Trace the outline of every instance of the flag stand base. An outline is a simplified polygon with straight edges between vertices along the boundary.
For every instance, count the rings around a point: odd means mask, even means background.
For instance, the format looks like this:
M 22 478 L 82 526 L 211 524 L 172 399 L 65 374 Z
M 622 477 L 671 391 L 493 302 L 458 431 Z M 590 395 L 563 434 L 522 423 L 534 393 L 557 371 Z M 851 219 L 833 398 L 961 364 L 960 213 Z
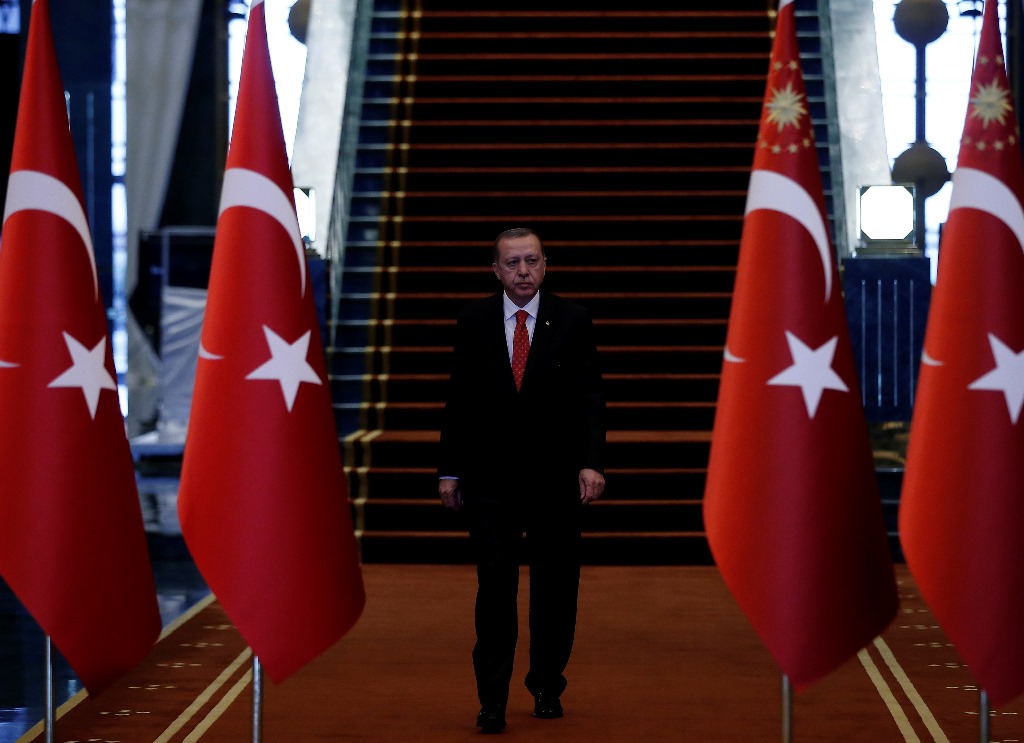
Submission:
M 989 743 L 990 739 L 990 725 L 991 719 L 987 692 L 982 688 L 979 693 L 979 740 L 983 743 Z
M 45 638 L 45 650 L 44 654 L 45 672 L 45 743 L 54 743 L 55 737 L 55 726 L 54 685 L 54 670 L 52 644 L 51 637 L 47 634 Z
M 792 739 L 793 720 L 792 719 L 792 687 L 788 676 L 784 674 L 782 677 L 782 714 L 781 737 L 782 743 L 791 743 Z
M 252 731 L 252 739 L 253 743 L 261 743 L 262 739 L 263 675 L 263 670 L 258 658 L 254 654 L 252 671 L 253 685 Z

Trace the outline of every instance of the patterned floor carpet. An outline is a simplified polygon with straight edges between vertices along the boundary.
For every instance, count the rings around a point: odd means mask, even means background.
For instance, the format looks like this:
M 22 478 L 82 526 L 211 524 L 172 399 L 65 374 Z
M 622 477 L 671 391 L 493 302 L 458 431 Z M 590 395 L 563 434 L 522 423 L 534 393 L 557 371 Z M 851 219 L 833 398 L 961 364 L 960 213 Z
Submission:
M 779 673 L 740 613 L 714 567 L 584 567 L 579 625 L 562 720 L 534 720 L 531 698 L 520 682 L 525 671 L 525 614 L 505 737 L 522 741 L 779 741 L 781 714 Z M 283 684 L 264 683 L 263 740 L 268 742 L 343 741 L 453 741 L 478 739 L 474 721 L 477 706 L 469 655 L 472 643 L 473 568 L 463 566 L 366 565 L 368 604 L 362 619 L 344 640 Z M 794 699 L 794 742 L 978 741 L 977 693 L 970 675 L 918 596 L 906 569 L 900 566 L 901 612 L 884 636 L 829 677 Z M 161 641 L 139 669 L 101 697 L 76 696 L 65 706 L 56 728 L 55 741 L 179 742 L 196 740 L 235 743 L 252 739 L 251 654 L 216 602 L 202 603 Z M 992 741 L 1024 741 L 1023 703 L 1019 701 L 992 715 Z M 43 740 L 40 725 L 22 739 Z

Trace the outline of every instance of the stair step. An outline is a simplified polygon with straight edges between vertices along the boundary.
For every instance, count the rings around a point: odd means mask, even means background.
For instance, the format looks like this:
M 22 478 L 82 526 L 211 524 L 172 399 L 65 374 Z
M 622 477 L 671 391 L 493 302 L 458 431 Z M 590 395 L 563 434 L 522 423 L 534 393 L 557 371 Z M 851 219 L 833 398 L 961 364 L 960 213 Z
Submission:
M 550 0 L 489 0 L 485 7 L 487 13 L 498 14 L 512 13 L 517 14 L 533 13 L 542 14 L 555 12 L 570 13 L 594 13 L 594 3 L 572 2 L 563 2 L 555 3 Z M 481 4 L 476 0 L 436 0 L 428 5 L 431 13 L 450 13 L 473 14 L 482 12 Z M 679 12 L 679 0 L 644 0 L 630 4 L 629 12 L 634 13 L 644 12 L 652 16 L 655 20 L 664 12 L 669 14 Z M 733 11 L 743 12 L 758 9 L 763 13 L 763 5 L 746 0 L 716 0 L 715 7 L 695 12 L 705 12 L 711 16 L 721 15 L 726 12 Z
M 702 142 L 658 141 L 607 142 L 599 141 L 579 141 L 556 143 L 540 142 L 430 143 L 408 143 L 398 146 L 386 142 L 363 147 L 362 156 L 367 164 L 386 165 L 388 157 L 404 153 L 424 167 L 448 166 L 459 167 L 508 167 L 527 159 L 543 159 L 546 165 L 572 167 L 599 162 L 611 166 L 702 165 L 714 164 L 750 167 L 754 153 L 753 142 L 737 138 L 716 142 L 712 149 Z
M 681 498 L 698 499 L 703 497 L 706 474 L 706 468 L 643 467 L 639 468 L 609 468 L 604 472 L 612 490 L 607 497 L 620 501 L 635 498 L 648 500 L 662 498 L 666 499 Z M 369 498 L 371 493 L 377 499 L 393 497 L 397 498 L 430 497 L 437 492 L 436 468 L 396 466 L 392 467 L 350 467 L 346 469 L 349 487 L 349 493 L 352 498 Z
M 608 402 L 637 401 L 654 403 L 692 401 L 713 402 L 717 396 L 719 373 L 698 374 L 666 372 L 603 374 L 603 387 Z M 366 398 L 391 402 L 442 402 L 446 396 L 449 374 L 368 374 L 356 376 L 332 376 L 330 382 L 334 399 L 346 399 L 344 392 L 346 388 L 358 388 Z
M 727 323 L 726 319 L 660 318 L 599 318 L 594 321 L 596 341 L 600 345 L 622 345 L 634 342 L 639 345 L 656 345 L 668 338 L 674 342 L 697 345 L 724 345 Z M 454 341 L 455 319 L 428 319 L 383 320 L 336 320 L 331 323 L 337 335 L 339 347 L 382 345 L 394 346 L 405 345 L 452 345 Z
M 345 349 L 328 349 L 329 374 L 336 375 L 371 373 L 380 374 L 446 374 L 451 371 L 451 346 L 376 346 Z M 639 370 L 655 372 L 683 369 L 695 373 L 719 373 L 722 361 L 723 346 L 641 345 L 599 346 L 601 371 L 605 373 L 626 373 Z
M 610 492 L 606 498 L 592 503 L 583 512 L 583 529 L 589 532 L 703 532 L 702 502 L 698 500 L 640 500 L 612 501 Z M 464 515 L 444 507 L 436 495 L 425 498 L 413 499 L 386 498 L 382 499 L 368 499 L 357 504 L 357 523 L 364 534 L 383 530 L 404 531 L 414 533 L 451 531 L 466 527 L 467 522 Z
M 711 565 L 713 561 L 703 532 L 625 533 L 594 533 L 584 532 L 581 547 L 582 562 L 586 565 Z M 382 562 L 412 564 L 472 564 L 474 560 L 467 533 L 459 532 L 435 532 L 423 534 L 396 531 L 358 534 L 363 563 Z
M 657 11 L 656 20 L 652 20 L 651 11 L 635 10 L 601 11 L 597 10 L 566 11 L 562 10 L 546 11 L 496 11 L 488 8 L 464 12 L 424 9 L 418 16 L 418 27 L 422 35 L 441 31 L 475 33 L 500 32 L 510 27 L 520 31 L 555 32 L 580 32 L 613 28 L 623 32 L 634 30 L 638 33 L 649 32 L 654 23 L 660 29 L 666 30 L 675 28 L 697 33 L 707 30 L 723 29 L 743 33 L 757 32 L 762 38 L 767 36 L 768 26 L 764 11 L 716 11 L 712 9 L 697 11 Z
M 715 31 L 704 32 L 670 31 L 640 33 L 610 31 L 522 32 L 478 33 L 428 31 L 416 34 L 420 42 L 436 42 L 444 47 L 444 53 L 417 55 L 417 68 L 421 59 L 427 61 L 458 56 L 468 59 L 494 59 L 502 53 L 512 59 L 546 57 L 554 57 L 553 63 L 557 64 L 567 58 L 590 57 L 597 59 L 635 58 L 635 49 L 641 44 L 647 59 L 655 55 L 675 60 L 708 57 L 733 62 L 738 54 L 723 55 L 720 51 L 723 39 L 741 40 L 748 54 L 767 61 L 771 43 L 763 32 L 736 32 L 732 34 Z M 678 49 L 687 49 L 681 55 Z
M 608 404 L 607 419 L 608 427 L 613 430 L 674 430 L 684 427 L 690 430 L 711 430 L 714 420 L 715 402 L 668 402 L 664 401 L 642 402 L 631 400 L 627 402 L 612 402 Z M 418 402 L 377 402 L 371 403 L 355 402 L 347 406 L 345 412 L 359 421 L 358 428 L 397 430 L 438 430 L 441 426 L 443 406 L 441 402 Z
M 710 431 L 608 431 L 607 460 L 610 467 L 659 467 L 669 462 L 680 468 L 694 468 L 706 466 L 711 436 Z M 397 431 L 379 430 L 349 437 L 346 441 L 346 465 L 353 467 L 389 467 L 404 466 L 422 468 L 436 466 L 438 460 L 439 437 L 437 431 Z
M 534 215 L 585 214 L 591 211 L 598 214 L 612 213 L 624 219 L 637 215 L 677 213 L 680 218 L 694 215 L 743 213 L 746 199 L 746 190 L 718 190 L 624 191 L 617 187 L 612 190 L 586 191 L 432 191 L 409 191 L 394 193 L 386 192 L 381 194 L 382 198 L 402 199 L 403 222 L 421 216 L 441 218 L 466 212 L 488 214 L 518 212 Z
M 646 190 L 665 190 L 678 189 L 681 184 L 700 184 L 701 188 L 716 190 L 740 190 L 745 194 L 750 172 L 750 165 L 714 166 L 569 166 L 545 168 L 517 168 L 513 166 L 498 166 L 481 163 L 475 165 L 406 169 L 380 169 L 379 176 L 399 182 L 407 192 L 435 189 L 446 191 L 460 190 L 477 192 L 502 190 L 521 192 L 535 189 L 539 180 L 543 182 L 544 188 L 551 191 L 574 191 L 605 186 L 623 193 L 634 193 Z
M 419 65 L 416 75 L 406 80 L 414 83 L 417 97 L 434 98 L 461 96 L 491 97 L 502 96 L 511 98 L 563 94 L 569 89 L 573 95 L 584 97 L 607 96 L 612 89 L 634 96 L 672 96 L 684 89 L 692 96 L 727 95 L 749 99 L 764 95 L 764 71 L 751 70 L 749 74 L 723 74 L 716 69 L 712 72 L 705 70 L 688 73 L 670 73 L 660 67 L 654 71 L 637 61 L 619 60 L 614 69 L 598 74 L 592 65 L 580 65 L 581 70 L 567 70 L 560 65 L 555 75 L 550 64 L 537 74 L 527 75 L 520 69 L 501 75 L 485 74 L 475 65 L 473 75 L 466 74 L 466 67 L 453 61 L 446 75 L 439 62 L 435 62 L 433 74 Z M 393 81 L 390 77 L 380 87 L 380 99 L 394 95 Z M 636 72 L 637 67 L 647 72 Z M 752 149 L 752 143 L 745 143 Z
M 768 44 L 765 40 L 764 51 L 750 51 L 731 56 L 711 52 L 696 54 L 666 52 L 660 53 L 641 52 L 610 54 L 602 52 L 568 53 L 553 51 L 545 53 L 480 53 L 469 55 L 456 55 L 443 52 L 421 53 L 417 56 L 414 80 L 418 91 L 431 96 L 439 94 L 436 89 L 419 87 L 422 78 L 435 79 L 447 76 L 465 76 L 468 68 L 478 77 L 502 78 L 532 76 L 538 83 L 531 89 L 534 96 L 544 89 L 543 85 L 553 74 L 581 76 L 601 76 L 613 80 L 618 76 L 630 75 L 641 76 L 645 70 L 654 75 L 702 77 L 712 75 L 730 78 L 760 75 L 760 85 L 762 96 L 764 91 L 764 75 L 769 59 Z M 746 93 L 750 96 L 757 86 L 743 86 Z
M 641 284 L 647 292 L 731 292 L 735 279 L 735 266 L 699 266 L 677 265 L 651 266 L 627 266 L 593 265 L 569 266 L 558 263 L 558 254 L 549 252 L 548 267 L 544 288 L 555 293 L 609 293 L 633 284 Z M 497 289 L 490 265 L 466 266 L 436 266 L 374 267 L 346 271 L 343 281 L 343 295 L 379 293 L 414 294 L 441 292 L 456 294 L 479 293 Z
M 495 225 L 530 224 L 538 233 L 556 240 L 579 239 L 581 228 L 607 239 L 625 240 L 635 235 L 638 216 L 613 212 L 601 214 L 566 213 L 561 215 L 537 214 L 509 209 L 501 212 L 434 215 L 385 215 L 363 219 L 356 217 L 350 218 L 350 224 L 357 226 L 366 225 L 368 234 L 373 234 L 384 228 L 391 230 L 401 229 L 402 234 L 413 240 L 467 240 L 493 234 Z M 730 238 L 738 241 L 742 225 L 742 211 L 735 213 L 712 213 L 701 215 L 670 213 L 652 213 L 642 217 L 651 229 L 668 234 L 685 234 L 694 239 L 707 240 Z
M 566 292 L 561 295 L 585 306 L 594 318 L 656 318 L 695 317 L 728 318 L 732 292 L 652 292 L 639 293 L 629 292 Z M 376 308 L 397 320 L 431 317 L 454 318 L 461 307 L 484 296 L 483 292 L 460 294 L 425 292 L 421 293 L 375 293 L 343 296 L 340 301 L 339 316 L 347 319 L 370 318 Z M 387 304 L 386 308 L 377 308 L 381 304 Z
M 464 120 L 396 121 L 395 125 L 407 129 L 408 142 L 412 146 L 447 144 L 489 146 L 495 143 L 556 146 L 591 144 L 607 145 L 669 141 L 682 135 L 688 142 L 714 146 L 721 137 L 729 141 L 756 141 L 758 120 L 750 118 L 721 118 L 640 120 L 611 118 L 594 120 L 550 120 L 524 119 L 512 121 Z
M 738 250 L 739 235 L 734 239 L 719 237 L 703 240 L 638 240 L 632 239 L 616 240 L 600 239 L 583 242 L 577 241 L 569 242 L 545 238 L 545 248 L 552 266 L 552 278 L 556 278 L 560 266 L 600 265 L 620 265 L 626 258 L 637 272 L 668 264 L 684 267 L 717 266 L 730 262 L 734 268 Z M 405 239 L 386 246 L 378 246 L 378 250 L 384 251 L 396 265 L 401 265 L 403 270 L 425 266 L 478 266 L 486 270 L 492 263 L 492 246 L 478 240 L 417 240 Z

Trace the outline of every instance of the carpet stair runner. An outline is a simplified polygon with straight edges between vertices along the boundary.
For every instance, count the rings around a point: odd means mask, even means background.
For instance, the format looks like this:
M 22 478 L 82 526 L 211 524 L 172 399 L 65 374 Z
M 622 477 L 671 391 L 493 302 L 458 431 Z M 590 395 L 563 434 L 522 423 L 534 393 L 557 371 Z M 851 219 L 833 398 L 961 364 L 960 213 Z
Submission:
M 509 226 L 532 226 L 545 240 L 549 266 L 544 288 L 586 305 L 595 319 L 609 408 L 608 493 L 586 510 L 585 561 L 618 564 L 692 564 L 710 561 L 702 525 L 701 500 L 746 192 L 767 70 L 772 20 L 763 0 L 721 0 L 700 10 L 665 0 L 640 0 L 610 12 L 569 0 L 422 1 L 375 3 L 334 346 L 329 353 L 332 385 L 363 557 L 366 562 L 470 562 L 464 522 L 440 506 L 434 477 L 440 420 L 457 309 L 500 288 L 490 270 L 492 237 Z

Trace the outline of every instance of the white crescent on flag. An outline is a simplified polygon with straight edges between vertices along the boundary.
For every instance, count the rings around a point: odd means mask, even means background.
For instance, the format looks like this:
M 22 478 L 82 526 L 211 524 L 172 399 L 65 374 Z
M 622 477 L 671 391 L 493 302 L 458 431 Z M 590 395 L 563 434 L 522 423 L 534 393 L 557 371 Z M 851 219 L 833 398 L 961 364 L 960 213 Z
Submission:
M 202 341 L 200 344 L 198 354 L 200 358 L 211 360 L 221 360 L 225 357 L 222 355 L 215 354 L 209 351 L 203 346 Z
M 743 363 L 747 360 L 732 353 L 728 346 L 726 346 L 723 353 L 723 357 L 726 362 L 735 363 Z
M 78 232 L 88 256 L 94 278 L 94 296 L 99 297 L 98 276 L 92 242 L 87 220 L 81 204 L 74 192 L 63 182 L 54 177 L 37 171 L 19 170 L 12 173 L 9 178 L 7 196 L 3 220 L 4 224 L 11 216 L 20 211 L 35 210 L 51 213 L 65 220 Z
M 825 282 L 825 303 L 829 301 L 831 296 L 833 271 L 831 250 L 823 217 L 815 201 L 802 185 L 790 178 L 774 171 L 759 169 L 752 172 L 749 187 L 745 215 L 760 209 L 774 210 L 791 217 L 805 227 L 814 241 L 819 253 L 823 266 Z
M 276 183 L 262 174 L 243 168 L 230 168 L 225 172 L 219 214 L 233 207 L 250 207 L 264 212 L 280 223 L 292 241 L 298 259 L 300 274 L 300 295 L 304 295 L 306 284 L 306 262 L 304 249 L 292 199 L 280 189 Z
M 1003 222 L 1013 233 L 1022 249 L 1024 249 L 1024 211 L 1016 195 L 1003 181 L 988 173 L 977 169 L 963 167 L 956 169 L 952 179 L 953 187 L 950 201 L 949 214 L 960 208 L 972 208 L 988 213 Z

